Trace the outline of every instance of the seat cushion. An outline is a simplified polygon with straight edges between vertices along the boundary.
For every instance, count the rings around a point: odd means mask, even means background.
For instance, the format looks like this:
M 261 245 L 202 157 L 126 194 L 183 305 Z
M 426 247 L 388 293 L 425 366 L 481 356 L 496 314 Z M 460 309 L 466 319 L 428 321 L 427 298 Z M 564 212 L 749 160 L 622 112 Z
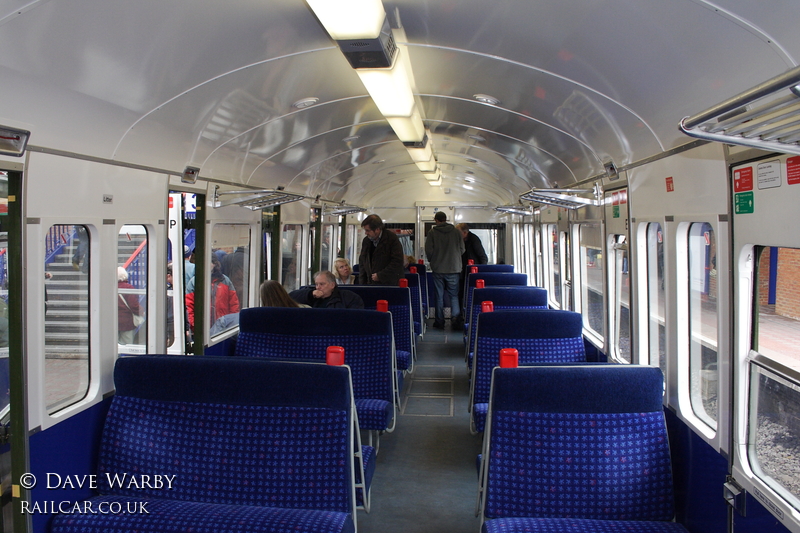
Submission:
M 481 533 L 686 533 L 686 529 L 682 525 L 672 522 L 595 520 L 585 519 L 553 518 L 498 518 L 484 523 Z
M 169 531 L 191 531 L 195 533 L 217 533 L 223 531 L 233 533 L 284 533 L 288 531 L 295 533 L 351 533 L 355 531 L 352 516 L 348 513 L 310 510 L 284 509 L 268 507 L 203 503 L 150 498 L 143 499 L 120 496 L 99 496 L 73 505 L 81 505 L 82 512 L 55 515 L 50 529 L 51 533 L 105 533 L 113 531 L 136 531 L 142 533 L 161 533 Z M 110 512 L 116 509 L 120 512 Z
M 401 350 L 396 350 L 396 361 L 398 370 L 408 370 L 409 368 L 411 357 L 411 353 L 407 351 Z
M 392 408 L 392 403 L 383 400 L 367 399 L 356 399 L 355 402 L 360 429 L 365 430 L 385 430 L 390 426 L 393 411 Z
M 475 403 L 472 408 L 472 414 L 475 428 L 477 432 L 483 432 L 485 428 L 485 423 L 488 411 L 489 403 Z

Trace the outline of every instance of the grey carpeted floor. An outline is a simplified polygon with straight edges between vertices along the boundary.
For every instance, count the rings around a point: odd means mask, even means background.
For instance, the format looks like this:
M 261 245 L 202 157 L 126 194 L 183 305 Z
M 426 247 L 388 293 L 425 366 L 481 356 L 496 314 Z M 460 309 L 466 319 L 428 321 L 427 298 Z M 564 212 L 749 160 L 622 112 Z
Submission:
M 414 372 L 406 376 L 401 398 L 402 406 L 395 431 L 382 436 L 371 493 L 372 501 L 370 513 L 358 512 L 358 533 L 479 533 L 481 523 L 474 515 L 477 492 L 476 458 L 480 451 L 482 435 L 470 435 L 468 406 L 469 382 L 465 371 L 464 348 L 461 334 L 452 332 L 448 323 L 446 331 L 432 329 L 430 322 L 423 341 L 418 342 L 418 357 Z

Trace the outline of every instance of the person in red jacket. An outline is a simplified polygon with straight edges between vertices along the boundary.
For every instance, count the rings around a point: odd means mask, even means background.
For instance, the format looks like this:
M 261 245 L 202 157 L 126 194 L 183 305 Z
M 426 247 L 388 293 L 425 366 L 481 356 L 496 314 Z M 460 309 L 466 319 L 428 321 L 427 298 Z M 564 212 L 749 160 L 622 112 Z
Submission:
M 231 325 L 236 325 L 240 307 L 239 300 L 231 280 L 222 273 L 220 261 L 213 253 L 211 257 L 212 265 L 211 271 L 210 308 L 211 335 L 223 331 Z M 186 294 L 186 304 L 189 323 L 193 330 L 195 325 L 194 314 L 194 300 L 195 292 Z

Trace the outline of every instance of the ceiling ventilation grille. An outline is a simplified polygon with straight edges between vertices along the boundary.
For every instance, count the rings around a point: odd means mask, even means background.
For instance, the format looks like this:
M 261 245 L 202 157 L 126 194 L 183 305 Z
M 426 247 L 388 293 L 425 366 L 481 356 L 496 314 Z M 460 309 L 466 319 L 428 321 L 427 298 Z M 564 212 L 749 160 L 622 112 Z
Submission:
M 691 117 L 684 118 L 680 124 L 680 129 L 687 135 L 701 139 L 751 147 L 765 150 L 796 154 L 800 154 L 800 68 L 799 66 Z

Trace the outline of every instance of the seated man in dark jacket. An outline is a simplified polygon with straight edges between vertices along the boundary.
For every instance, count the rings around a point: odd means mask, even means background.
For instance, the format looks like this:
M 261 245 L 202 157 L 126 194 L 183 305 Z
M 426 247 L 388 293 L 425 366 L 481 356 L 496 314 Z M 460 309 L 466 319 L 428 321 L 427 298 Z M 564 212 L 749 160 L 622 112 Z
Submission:
M 335 308 L 364 309 L 363 301 L 360 296 L 353 292 L 348 290 L 340 291 L 336 283 L 336 279 L 332 272 L 328 271 L 319 271 L 314 276 L 315 286 L 302 287 L 289 293 L 290 297 L 300 304 L 304 304 L 314 308 Z

